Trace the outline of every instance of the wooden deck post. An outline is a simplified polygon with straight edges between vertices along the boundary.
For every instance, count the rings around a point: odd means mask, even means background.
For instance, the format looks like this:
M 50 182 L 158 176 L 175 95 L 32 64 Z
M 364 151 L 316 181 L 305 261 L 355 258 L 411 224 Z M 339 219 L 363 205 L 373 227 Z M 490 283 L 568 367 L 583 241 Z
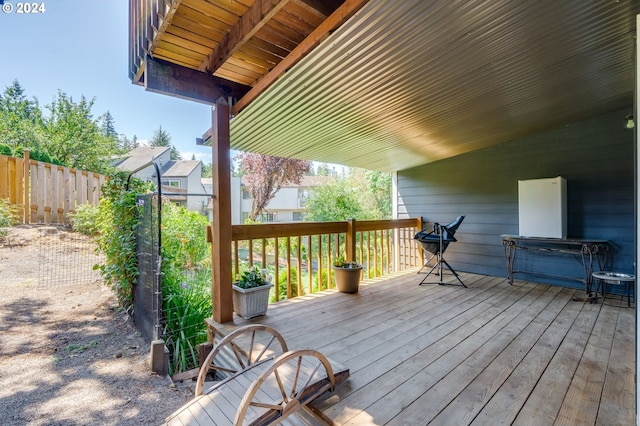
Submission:
M 421 231 L 423 228 L 423 218 L 424 217 L 420 216 L 416 218 L 416 224 L 417 232 Z M 424 251 L 420 245 L 418 249 L 419 251 L 420 259 L 420 263 L 421 264 L 417 265 L 422 267 L 425 263 L 425 258 Z
M 351 218 L 347 220 L 347 229 L 345 241 L 346 262 L 355 262 L 356 244 L 356 219 Z
M 232 290 L 232 261 L 231 254 L 232 250 L 231 217 L 230 172 L 230 145 L 229 106 L 224 100 L 220 99 L 216 103 L 212 112 L 212 130 L 211 135 L 213 179 L 213 218 L 211 230 L 212 246 L 211 252 L 212 258 L 212 301 L 213 319 L 219 323 L 233 321 Z

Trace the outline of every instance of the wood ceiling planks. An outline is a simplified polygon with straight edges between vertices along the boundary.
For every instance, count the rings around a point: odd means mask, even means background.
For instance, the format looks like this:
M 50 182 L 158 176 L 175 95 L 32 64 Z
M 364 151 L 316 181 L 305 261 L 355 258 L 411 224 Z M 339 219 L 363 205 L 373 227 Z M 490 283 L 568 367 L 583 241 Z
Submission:
M 238 83 L 253 86 L 287 56 L 335 10 L 344 1 L 340 0 L 323 1 L 307 0 L 182 0 L 173 7 L 170 24 L 165 25 L 162 32 L 156 32 L 150 51 L 153 57 L 161 58 L 194 69 L 198 69 Z

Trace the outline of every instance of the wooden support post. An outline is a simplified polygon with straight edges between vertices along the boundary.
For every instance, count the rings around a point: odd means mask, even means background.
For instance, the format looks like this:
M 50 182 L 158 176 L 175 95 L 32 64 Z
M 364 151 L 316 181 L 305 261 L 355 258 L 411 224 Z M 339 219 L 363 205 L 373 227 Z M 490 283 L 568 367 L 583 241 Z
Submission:
M 356 219 L 347 219 L 347 229 L 345 241 L 345 253 L 347 262 L 355 262 L 356 260 L 355 256 L 356 250 Z
M 416 225 L 417 231 L 416 233 L 422 230 L 423 228 L 423 217 L 421 216 L 416 218 Z M 420 265 L 417 265 L 422 267 L 425 263 L 425 256 L 424 251 L 420 244 L 419 248 L 420 258 Z
M 219 323 L 233 321 L 232 289 L 232 250 L 230 176 L 230 146 L 229 105 L 223 100 L 217 100 L 212 113 L 212 135 L 211 139 L 213 167 L 213 218 L 211 230 L 212 234 L 212 301 L 213 319 Z

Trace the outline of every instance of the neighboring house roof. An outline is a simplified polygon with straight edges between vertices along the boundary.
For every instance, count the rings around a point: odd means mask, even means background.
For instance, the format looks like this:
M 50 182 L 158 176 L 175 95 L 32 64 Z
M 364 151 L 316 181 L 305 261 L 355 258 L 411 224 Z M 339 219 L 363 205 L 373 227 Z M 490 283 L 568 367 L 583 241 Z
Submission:
M 176 160 L 168 163 L 164 170 L 162 174 L 163 177 L 186 177 L 193 173 L 196 168 L 201 164 L 201 160 Z
M 132 171 L 137 170 L 146 164 L 154 160 L 169 150 L 170 150 L 170 147 L 160 147 L 140 146 L 126 153 L 126 159 L 118 164 L 116 168 L 123 170 Z

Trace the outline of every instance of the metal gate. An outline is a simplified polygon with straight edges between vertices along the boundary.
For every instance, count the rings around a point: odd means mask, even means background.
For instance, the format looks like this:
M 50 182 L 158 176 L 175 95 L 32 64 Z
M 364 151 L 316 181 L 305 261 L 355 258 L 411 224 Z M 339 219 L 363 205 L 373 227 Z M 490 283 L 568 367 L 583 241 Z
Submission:
M 161 334 L 162 300 L 160 266 L 160 220 L 159 216 L 161 207 L 160 198 L 157 194 L 146 194 L 138 196 L 138 204 L 140 208 L 140 223 L 137 229 L 137 257 L 139 274 L 138 281 L 133 290 L 134 318 L 137 327 L 148 342 L 158 339 Z

